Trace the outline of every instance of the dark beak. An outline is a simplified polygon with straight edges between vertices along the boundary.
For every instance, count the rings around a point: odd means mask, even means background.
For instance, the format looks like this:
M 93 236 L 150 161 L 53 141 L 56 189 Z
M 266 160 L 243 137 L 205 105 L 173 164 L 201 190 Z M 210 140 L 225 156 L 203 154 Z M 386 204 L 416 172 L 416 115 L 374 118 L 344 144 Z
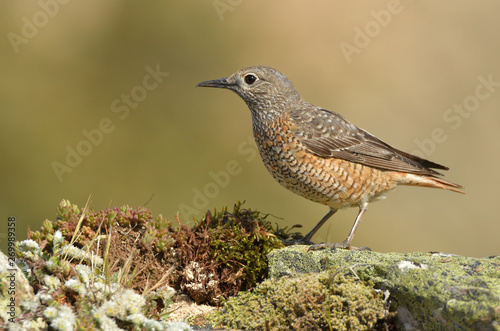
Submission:
M 236 85 L 227 81 L 227 78 L 220 78 L 222 79 L 211 80 L 202 82 L 196 85 L 196 87 L 205 87 L 224 88 L 231 88 Z

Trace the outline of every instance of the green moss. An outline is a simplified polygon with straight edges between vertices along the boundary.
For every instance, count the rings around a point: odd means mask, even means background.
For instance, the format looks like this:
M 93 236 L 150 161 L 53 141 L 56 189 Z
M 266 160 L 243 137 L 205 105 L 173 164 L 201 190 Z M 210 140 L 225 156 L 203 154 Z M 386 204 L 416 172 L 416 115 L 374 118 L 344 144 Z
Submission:
M 181 226 L 175 234 L 175 242 L 176 257 L 182 267 L 181 289 L 186 292 L 198 303 L 220 304 L 221 299 L 236 295 L 239 291 L 249 289 L 268 275 L 268 253 L 274 249 L 283 247 L 281 241 L 272 233 L 273 229 L 266 216 L 258 211 L 241 208 L 242 203 L 238 202 L 231 212 L 226 209 L 215 213 L 208 212 L 204 218 L 191 227 Z
M 344 329 L 357 330 L 371 330 L 386 314 L 385 303 L 383 297 L 375 292 L 370 283 L 339 275 L 332 274 L 332 270 L 316 274 L 305 274 L 295 277 L 283 277 L 277 280 L 267 280 L 261 283 L 252 292 L 242 292 L 237 296 L 226 301 L 223 309 L 212 314 L 211 319 L 215 324 L 231 328 L 261 330 L 265 329 L 282 330 L 296 329 L 313 330 L 340 330 Z
M 262 280 L 267 275 L 268 269 L 268 263 L 267 254 L 274 249 L 284 247 L 281 241 L 272 233 L 273 229 L 270 222 L 266 220 L 267 215 L 264 215 L 257 211 L 241 208 L 242 203 L 238 202 L 234 207 L 233 212 L 229 213 L 226 209 L 220 212 L 216 212 L 209 223 L 211 242 L 211 248 L 213 255 L 217 262 L 227 264 L 231 264 L 235 263 L 243 266 L 242 272 L 246 283 L 252 285 Z M 201 223 L 207 222 L 207 217 Z

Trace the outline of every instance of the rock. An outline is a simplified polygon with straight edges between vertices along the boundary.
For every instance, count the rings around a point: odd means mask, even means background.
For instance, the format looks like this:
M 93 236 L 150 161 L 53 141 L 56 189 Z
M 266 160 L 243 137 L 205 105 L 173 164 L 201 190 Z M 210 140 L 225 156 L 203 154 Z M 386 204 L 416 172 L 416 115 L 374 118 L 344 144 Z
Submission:
M 215 327 L 222 327 L 233 330 L 327 330 L 354 330 L 358 331 L 387 330 L 394 314 L 389 313 L 385 294 L 379 293 L 373 289 L 374 284 L 370 281 L 362 281 L 351 275 L 334 274 L 330 270 L 317 273 L 296 274 L 291 277 L 282 277 L 278 279 L 267 279 L 258 285 L 250 291 L 243 291 L 225 301 L 222 309 L 216 311 L 207 319 L 213 322 Z
M 286 275 L 291 276 L 298 274 L 316 272 L 330 269 L 335 273 L 352 274 L 361 279 L 373 281 L 375 289 L 390 292 L 391 311 L 397 311 L 401 330 L 444 330 L 448 329 L 477 330 L 500 330 L 500 257 L 473 258 L 441 253 L 379 253 L 371 251 L 356 251 L 327 249 L 318 251 L 308 251 L 308 246 L 292 246 L 286 248 L 272 251 L 269 255 L 269 277 L 274 280 Z

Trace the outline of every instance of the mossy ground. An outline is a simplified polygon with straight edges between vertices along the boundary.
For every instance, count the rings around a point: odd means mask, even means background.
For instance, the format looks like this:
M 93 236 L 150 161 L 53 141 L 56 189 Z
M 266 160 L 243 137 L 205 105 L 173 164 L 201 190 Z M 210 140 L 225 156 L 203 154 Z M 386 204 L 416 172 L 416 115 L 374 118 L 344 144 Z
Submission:
M 166 329 L 174 293 L 185 293 L 198 303 L 209 303 L 222 308 L 210 317 L 215 326 L 248 329 L 309 329 L 313 330 L 358 329 L 403 329 L 408 325 L 429 329 L 448 329 L 457 326 L 464 328 L 500 329 L 500 258 L 476 259 L 443 254 L 419 253 L 404 254 L 331 250 L 309 252 L 308 247 L 294 246 L 283 249 L 282 239 L 300 238 L 300 234 L 273 227 L 261 212 L 242 208 L 240 202 L 231 210 L 209 212 L 191 226 L 173 223 L 160 215 L 154 219 L 149 209 L 124 206 L 96 212 L 86 208 L 82 209 L 65 200 L 60 203 L 55 221 L 46 220 L 40 230 L 28 233 L 31 239 L 18 243 L 18 262 L 34 292 L 25 300 L 18 299 L 16 321 L 28 329 L 43 329 L 49 327 L 56 330 L 91 329 Z M 198 325 L 209 323 L 202 317 L 191 316 L 189 320 Z M 397 311 L 399 322 L 393 322 Z
M 177 222 L 177 228 L 168 220 L 161 216 L 154 218 L 146 208 L 117 207 L 95 212 L 86 208 L 82 209 L 64 199 L 57 210 L 57 219 L 44 221 L 41 229 L 28 234 L 29 240 L 18 243 L 18 260 L 36 294 L 36 304 L 18 315 L 17 323 L 27 323 L 26 319 L 43 318 L 55 329 L 118 327 L 125 329 L 162 329 L 169 314 L 169 306 L 172 297 L 169 288 L 189 294 L 196 302 L 220 305 L 222 299 L 235 295 L 240 291 L 250 289 L 267 276 L 267 254 L 274 249 L 284 246 L 275 234 L 287 235 L 282 229 L 273 229 L 266 216 L 257 211 L 242 208 L 240 203 L 236 204 L 232 211 L 207 212 L 204 218 L 187 227 Z M 135 307 L 123 306 L 134 300 L 139 300 Z M 139 299 L 136 294 L 141 294 L 145 300 Z
M 209 210 L 204 218 L 189 226 L 178 223 L 176 229 L 169 220 L 161 216 L 153 218 L 150 211 L 142 207 L 134 209 L 127 206 L 112 208 L 97 212 L 91 210 L 83 211 L 67 201 L 63 201 L 57 211 L 58 216 L 56 221 L 45 221 L 40 231 L 30 232 L 29 237 L 39 243 L 44 250 L 51 250 L 54 232 L 58 230 L 63 233 L 63 245 L 69 243 L 74 236 L 73 246 L 87 249 L 97 256 L 103 256 L 104 247 L 113 247 L 105 253 L 112 274 L 128 264 L 135 266 L 128 271 L 133 276 L 130 280 L 130 288 L 141 291 L 152 287 L 161 282 L 188 292 L 196 302 L 216 304 L 220 298 L 233 296 L 240 290 L 249 289 L 267 276 L 267 255 L 273 248 L 284 247 L 275 234 L 270 222 L 265 220 L 266 216 L 257 211 L 242 208 L 241 203 L 236 204 L 231 212 L 224 210 L 212 214 Z

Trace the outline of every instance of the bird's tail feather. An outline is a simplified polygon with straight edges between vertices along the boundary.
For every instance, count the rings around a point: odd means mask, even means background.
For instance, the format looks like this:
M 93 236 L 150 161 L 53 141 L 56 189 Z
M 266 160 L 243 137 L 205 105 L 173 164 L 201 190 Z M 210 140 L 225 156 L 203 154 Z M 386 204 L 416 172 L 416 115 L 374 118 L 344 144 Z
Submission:
M 404 178 L 402 179 L 401 184 L 406 185 L 418 186 L 436 188 L 453 191 L 460 193 L 465 194 L 465 189 L 460 185 L 451 182 L 441 178 L 430 176 L 425 176 L 410 174 L 405 174 Z

